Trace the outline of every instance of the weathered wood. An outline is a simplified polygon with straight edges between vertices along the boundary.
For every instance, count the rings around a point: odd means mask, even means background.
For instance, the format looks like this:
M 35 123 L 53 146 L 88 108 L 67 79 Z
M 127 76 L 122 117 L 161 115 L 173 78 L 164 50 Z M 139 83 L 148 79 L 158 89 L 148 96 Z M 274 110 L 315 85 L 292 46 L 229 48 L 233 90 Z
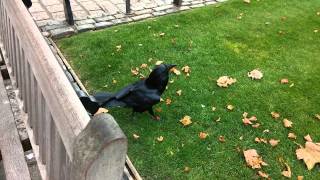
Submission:
M 0 115 L 0 146 L 6 177 L 7 180 L 29 180 L 30 176 L 26 162 L 24 158 L 24 153 L 22 147 L 16 127 L 13 115 L 11 109 L 10 105 L 3 82 L 2 76 L 0 74 L 0 110 L 1 108 Z
M 62 150 L 61 146 L 63 146 L 62 143 L 61 139 L 56 129 L 55 132 L 54 137 L 55 135 L 54 141 L 55 139 L 54 144 L 53 149 L 54 147 L 53 154 L 53 158 L 52 160 L 53 164 L 52 168 L 53 176 L 49 176 L 54 180 L 59 180 L 60 178 L 61 166 L 61 160 L 60 155 L 62 154 L 61 150 Z
M 53 120 L 50 112 L 49 109 L 48 110 L 46 106 L 46 125 L 45 129 L 46 133 L 45 137 L 46 147 L 46 169 L 48 177 L 47 178 L 49 179 L 51 172 L 50 172 L 52 161 L 53 147 L 54 141 L 52 133 L 53 135 L 54 133 L 52 131 L 54 127 Z
M 45 147 L 44 144 L 44 140 L 45 130 L 44 132 L 45 126 L 45 106 L 44 98 L 42 94 L 40 89 L 38 89 L 38 107 L 37 111 L 38 115 L 38 121 L 37 130 L 35 134 L 38 136 L 39 154 L 39 155 L 41 162 L 45 164 L 45 156 L 43 155 Z
M 127 150 L 127 140 L 125 136 L 120 128 L 111 115 L 102 113 L 95 116 L 93 118 L 89 123 L 87 127 L 82 131 L 76 139 L 74 143 L 74 149 L 72 169 L 71 177 L 75 180 L 82 180 L 86 179 L 91 180 L 101 180 L 106 178 L 114 180 L 119 180 L 122 178 L 125 161 L 126 154 Z

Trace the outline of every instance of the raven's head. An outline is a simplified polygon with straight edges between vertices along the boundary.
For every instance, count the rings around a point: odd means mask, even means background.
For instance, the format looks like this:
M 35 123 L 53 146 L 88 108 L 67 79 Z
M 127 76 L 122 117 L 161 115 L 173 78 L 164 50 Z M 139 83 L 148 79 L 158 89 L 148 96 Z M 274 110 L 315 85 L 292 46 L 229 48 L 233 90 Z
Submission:
M 146 85 L 152 88 L 157 89 L 159 90 L 161 94 L 162 94 L 166 87 L 169 79 L 169 73 L 172 68 L 176 66 L 177 65 L 171 64 L 161 64 L 157 66 L 156 66 L 150 74 L 148 78 L 146 80 Z

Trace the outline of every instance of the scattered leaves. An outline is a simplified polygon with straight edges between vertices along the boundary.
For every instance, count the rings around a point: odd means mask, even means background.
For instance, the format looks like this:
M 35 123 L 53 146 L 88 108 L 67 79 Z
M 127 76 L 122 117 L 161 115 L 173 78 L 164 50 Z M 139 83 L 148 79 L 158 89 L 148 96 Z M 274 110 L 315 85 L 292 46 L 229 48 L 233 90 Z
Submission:
M 160 142 L 161 142 L 165 139 L 164 138 L 163 136 L 159 136 L 158 138 L 157 136 L 157 141 Z
M 148 65 L 144 63 L 145 64 L 141 64 L 140 68 L 143 69 L 147 68 L 148 66 Z
M 246 117 L 248 116 L 248 113 L 246 112 L 244 112 L 242 116 L 243 116 L 242 122 L 246 125 L 250 125 L 248 124 L 252 125 L 253 123 L 253 121 L 257 121 L 257 120 L 256 116 L 251 116 L 250 118 Z
M 172 72 L 176 75 L 180 75 L 181 73 L 179 70 L 174 67 L 170 69 L 170 72 Z
M 262 159 L 262 157 L 260 157 L 255 149 L 248 149 L 250 150 L 243 151 L 244 156 L 247 164 L 249 166 L 253 169 L 260 169 L 262 165 L 263 166 L 267 165 Z
M 221 76 L 217 81 L 217 85 L 220 87 L 229 87 L 227 86 L 231 85 L 236 82 L 236 79 L 234 79 L 228 76 Z
M 291 139 L 296 139 L 298 137 L 293 133 L 288 133 L 288 138 Z
M 277 146 L 280 141 L 281 140 L 270 139 L 269 142 L 269 144 L 273 147 Z
M 291 173 L 292 175 L 290 166 L 286 163 L 284 163 L 286 167 L 284 171 L 283 170 L 281 174 L 286 177 L 291 178 Z
M 319 120 L 320 120 L 320 114 L 315 114 L 315 118 Z
M 259 143 L 263 143 L 267 144 L 268 143 L 267 139 L 256 137 L 255 140 L 255 142 Z
M 191 124 L 192 123 L 191 118 L 190 116 L 184 116 L 183 119 L 180 120 L 180 122 L 184 125 L 182 126 L 187 126 Z
M 304 139 L 308 142 L 312 142 L 313 141 L 310 135 L 308 133 L 305 137 L 304 135 Z
M 118 52 L 122 50 L 122 46 L 121 45 L 117 45 L 116 48 L 117 53 Z
M 262 171 L 258 171 L 258 175 L 261 177 L 265 178 L 269 178 L 269 175 Z
M 300 160 L 303 159 L 306 165 L 308 170 L 310 170 L 316 165 L 314 164 L 320 163 L 320 143 L 306 142 L 305 145 L 305 147 L 301 147 L 298 149 L 296 151 L 297 158 Z
M 229 104 L 229 106 L 228 104 L 226 108 L 230 111 L 232 111 L 234 108 L 234 106 Z
M 185 76 L 189 76 L 191 72 L 191 70 L 189 66 L 184 66 L 184 68 L 183 66 L 181 70 L 187 75 Z
M 140 138 L 140 136 L 136 134 L 133 134 L 133 138 L 136 139 Z
M 172 102 L 173 101 L 169 98 L 167 98 L 166 101 L 166 105 L 170 105 Z
M 208 133 L 202 132 L 199 133 L 199 138 L 202 139 L 206 139 L 208 135 Z
M 271 112 L 271 115 L 274 119 L 278 119 L 280 116 L 281 115 L 277 112 Z
M 225 142 L 225 137 L 221 135 L 220 135 L 218 139 L 220 142 Z
M 131 68 L 131 72 L 133 76 L 135 76 L 139 75 L 139 68 L 137 67 L 132 69 Z
M 291 128 L 293 123 L 289 120 L 288 119 L 284 119 L 283 122 L 284 127 L 289 128 Z
M 257 80 L 262 79 L 263 75 L 262 72 L 257 69 L 256 69 L 252 70 L 252 71 L 248 73 L 248 77 L 252 78 L 253 79 L 259 79 Z
M 286 79 L 281 79 L 280 82 L 282 84 L 288 84 L 289 82 L 289 80 L 285 78 Z
M 181 96 L 182 92 L 182 90 L 177 90 L 176 93 L 178 96 Z

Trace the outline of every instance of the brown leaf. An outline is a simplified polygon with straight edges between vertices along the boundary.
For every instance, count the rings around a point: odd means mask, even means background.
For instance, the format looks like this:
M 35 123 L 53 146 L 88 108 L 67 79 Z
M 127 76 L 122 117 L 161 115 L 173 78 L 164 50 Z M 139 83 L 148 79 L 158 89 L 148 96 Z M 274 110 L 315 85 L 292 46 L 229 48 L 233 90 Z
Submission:
M 136 134 L 133 134 L 134 139 L 136 139 L 140 138 L 140 136 Z
M 303 180 L 304 178 L 304 176 L 297 176 L 297 180 Z
M 304 135 L 304 139 L 309 142 L 312 142 L 312 139 L 310 135 L 308 133 L 305 137 Z
M 146 64 L 141 64 L 140 68 L 144 69 L 148 67 L 148 65 Z
M 231 85 L 236 82 L 236 79 L 234 79 L 228 76 L 222 76 L 220 77 L 219 77 L 217 81 L 217 85 L 220 87 L 227 87 Z
M 137 67 L 132 69 L 131 68 L 131 72 L 133 76 L 137 76 L 139 73 L 139 68 Z
M 283 121 L 284 127 L 289 128 L 291 128 L 293 123 L 289 120 L 288 119 L 284 119 Z
M 281 174 L 286 177 L 291 178 L 291 173 L 292 175 L 290 166 L 286 163 L 284 163 L 286 167 L 286 170 L 282 171 L 282 173 Z
M 282 84 L 288 84 L 289 82 L 289 80 L 287 79 L 281 79 L 280 82 Z
M 218 139 L 220 142 L 225 142 L 225 137 L 221 135 L 220 135 Z
M 182 92 L 182 90 L 177 90 L 176 93 L 178 96 L 181 96 Z
M 263 75 L 263 73 L 257 69 L 256 69 L 252 70 L 252 71 L 248 73 L 248 77 L 250 77 L 252 79 L 258 79 L 256 80 L 262 79 Z
M 159 136 L 158 138 L 157 136 L 157 141 L 161 142 L 165 139 L 164 138 L 163 136 Z
M 269 178 L 269 175 L 262 171 L 258 171 L 258 175 L 261 177 L 265 178 Z
M 187 126 L 191 124 L 192 123 L 191 118 L 190 116 L 184 116 L 183 119 L 180 120 L 180 122 L 184 125 L 182 126 Z
M 190 75 L 191 71 L 190 67 L 188 66 L 184 66 L 184 68 L 183 66 L 181 70 L 188 76 Z
M 174 67 L 170 69 L 170 72 L 172 72 L 176 75 L 178 76 L 181 75 L 181 72 L 177 69 Z
M 202 139 L 206 139 L 208 135 L 208 133 L 202 132 L 199 133 L 199 138 Z
M 251 116 L 250 118 L 246 117 L 248 116 L 248 113 L 246 112 L 244 112 L 242 116 L 243 116 L 242 122 L 246 125 L 250 125 L 248 124 L 252 125 L 253 124 L 252 121 L 257 121 L 257 120 L 256 116 Z M 260 125 L 259 123 L 258 127 Z
M 269 142 L 272 147 L 273 147 L 277 146 L 280 141 L 281 140 L 270 139 Z
M 298 159 L 300 160 L 303 159 L 306 165 L 308 170 L 310 170 L 316 165 L 314 164 L 320 163 L 320 143 L 306 142 L 305 145 L 305 147 L 301 147 L 301 148 L 296 150 L 296 154 Z
M 292 139 L 296 139 L 298 137 L 293 133 L 288 133 L 288 138 Z
M 267 144 L 268 142 L 266 139 L 257 137 L 255 138 L 255 142 L 259 143 L 263 143 Z
M 97 112 L 96 111 L 95 115 L 102 113 L 107 113 L 110 111 L 108 109 L 104 108 L 99 108 Z
M 260 169 L 261 167 L 262 166 L 267 165 L 262 159 L 262 157 L 260 157 L 255 149 L 248 149 L 250 150 L 243 151 L 244 156 L 247 164 L 248 165 L 253 169 Z
M 172 102 L 173 101 L 169 98 L 167 98 L 166 101 L 166 105 L 170 105 Z
M 277 112 L 271 112 L 271 115 L 274 119 L 278 119 L 280 116 L 281 115 Z

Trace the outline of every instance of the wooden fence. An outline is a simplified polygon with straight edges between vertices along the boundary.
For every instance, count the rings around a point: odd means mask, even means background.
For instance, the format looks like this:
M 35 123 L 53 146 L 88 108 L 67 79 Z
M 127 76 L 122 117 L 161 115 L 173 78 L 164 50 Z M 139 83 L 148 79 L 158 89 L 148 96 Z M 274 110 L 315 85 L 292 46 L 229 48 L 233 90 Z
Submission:
M 114 180 L 122 178 L 125 163 L 127 148 L 127 139 L 111 115 L 101 114 L 90 119 L 59 64 L 56 59 L 21 0 L 0 0 L 0 47 L 3 55 L 12 81 L 14 85 L 17 89 L 17 93 L 20 98 L 29 137 L 37 160 L 41 175 L 43 179 L 65 180 L 74 179 L 78 180 L 85 179 L 110 179 Z

